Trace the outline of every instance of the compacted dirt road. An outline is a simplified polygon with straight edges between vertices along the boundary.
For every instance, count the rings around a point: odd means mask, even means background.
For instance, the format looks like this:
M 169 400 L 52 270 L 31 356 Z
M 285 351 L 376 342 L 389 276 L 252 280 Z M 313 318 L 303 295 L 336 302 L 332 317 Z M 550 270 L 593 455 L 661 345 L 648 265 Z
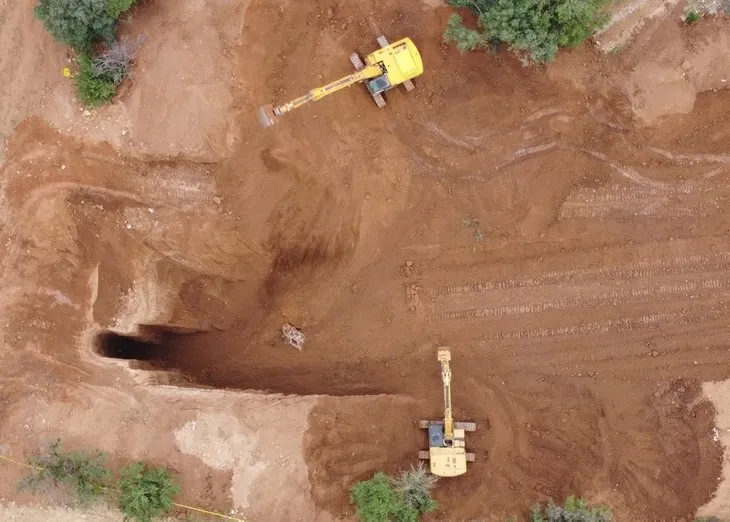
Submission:
M 53 273 L 65 276 L 67 294 L 46 280 L 39 283 L 45 306 L 18 305 L 5 339 L 31 343 L 28 327 L 46 329 L 71 317 L 77 299 L 90 299 L 90 309 L 78 308 L 78 327 L 87 342 L 104 331 L 156 337 L 157 345 L 116 337 L 95 337 L 101 355 L 143 360 L 142 368 L 180 372 L 174 383 L 312 397 L 300 448 L 309 486 L 303 488 L 321 517 L 348 515 L 347 487 L 378 469 L 394 471 L 410 464 L 427 441 L 415 422 L 442 414 L 436 347 L 452 347 L 456 415 L 480 424 L 468 443 L 478 459 L 465 476 L 438 485 L 439 521 L 522 513 L 533 501 L 575 494 L 612 504 L 622 520 L 671 520 L 690 517 L 716 490 L 723 452 L 713 431 L 714 409 L 701 393 L 701 382 L 728 378 L 727 314 L 730 309 L 729 125 L 730 93 L 721 89 L 728 64 L 719 51 L 728 23 L 720 19 L 687 29 L 672 18 L 654 20 L 631 46 L 605 57 L 588 46 L 565 54 L 547 69 L 525 69 L 508 53 L 461 55 L 439 38 L 450 9 L 430 2 L 260 2 L 222 9 L 141 4 L 128 31 L 160 18 L 178 20 L 171 49 L 190 49 L 196 20 L 217 25 L 219 33 L 204 32 L 211 60 L 226 60 L 211 73 L 174 86 L 169 104 L 197 104 L 177 91 L 186 89 L 210 111 L 161 108 L 174 123 L 156 122 L 156 133 L 143 134 L 146 104 L 136 84 L 105 117 L 117 124 L 123 111 L 124 133 L 101 125 L 65 126 L 59 102 L 49 102 L 55 131 L 39 119 L 23 122 L 9 138 L 3 175 L 6 287 L 18 291 L 19 266 L 36 278 Z M 412 93 L 389 92 L 387 108 L 378 111 L 364 90 L 355 88 L 291 114 L 267 132 L 256 128 L 255 106 L 300 95 L 312 86 L 348 72 L 350 51 L 366 53 L 375 47 L 374 24 L 392 40 L 412 36 L 423 53 L 426 70 Z M 80 348 L 67 323 L 68 342 L 34 351 L 52 370 L 7 352 L 5 365 L 18 376 L 6 390 L 10 405 L 32 379 L 69 387 L 79 380 L 103 384 L 104 375 L 77 369 Z M 138 65 L 145 75 L 170 57 L 154 36 Z M 292 322 L 307 335 L 303 352 L 280 342 L 281 323 Z M 212 502 L 227 501 L 208 484 L 227 480 L 217 474 L 204 485 L 190 478 L 193 493 Z M 259 514 L 277 495 L 262 493 L 233 504 Z M 208 116 L 228 103 L 228 111 L 219 129 Z M 198 129 L 187 125 L 186 114 L 205 114 Z M 179 144 L 166 156 L 166 139 Z M 143 75 L 142 85 L 159 84 Z

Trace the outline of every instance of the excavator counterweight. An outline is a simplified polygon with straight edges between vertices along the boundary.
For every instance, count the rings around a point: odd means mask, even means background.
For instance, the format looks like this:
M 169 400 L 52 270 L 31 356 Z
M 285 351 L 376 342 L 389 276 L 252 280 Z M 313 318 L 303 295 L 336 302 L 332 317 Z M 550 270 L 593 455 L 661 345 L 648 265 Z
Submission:
M 432 474 L 442 477 L 452 477 L 464 474 L 467 469 L 467 462 L 473 462 L 475 458 L 474 454 L 466 452 L 465 433 L 474 431 L 478 428 L 474 422 L 454 422 L 452 413 L 451 392 L 451 353 L 449 348 L 438 348 L 438 358 L 441 368 L 441 376 L 443 385 L 444 407 L 444 419 L 440 421 L 423 420 L 419 422 L 419 428 L 428 430 L 429 442 L 429 451 L 419 451 L 419 459 L 430 460 L 430 470 Z
M 414 88 L 412 79 L 423 73 L 423 65 L 420 53 L 410 38 L 404 38 L 390 45 L 383 35 L 376 38 L 381 48 L 366 56 L 364 63 L 356 52 L 349 57 L 355 72 L 323 86 L 312 89 L 305 94 L 286 103 L 276 106 L 269 104 L 258 107 L 257 114 L 260 125 L 265 128 L 272 126 L 279 117 L 310 102 L 319 100 L 338 91 L 359 83 L 364 83 L 379 109 L 386 105 L 383 93 L 402 84 L 407 92 Z

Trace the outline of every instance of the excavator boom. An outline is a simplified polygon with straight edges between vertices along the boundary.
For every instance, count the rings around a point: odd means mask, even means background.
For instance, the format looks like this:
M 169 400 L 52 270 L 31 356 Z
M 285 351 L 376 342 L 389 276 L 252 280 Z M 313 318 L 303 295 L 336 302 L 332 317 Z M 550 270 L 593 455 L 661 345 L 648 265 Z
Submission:
M 258 116 L 261 124 L 266 127 L 270 126 L 273 122 L 275 117 L 280 116 L 304 105 L 310 102 L 320 100 L 326 96 L 353 85 L 382 75 L 383 71 L 379 65 L 375 64 L 366 67 L 356 72 L 341 78 L 323 86 L 312 89 L 304 95 L 279 106 L 274 107 L 270 105 L 260 107 Z
M 451 356 L 449 350 L 439 350 L 438 355 L 438 359 L 441 365 L 441 374 L 443 383 L 444 405 L 445 409 L 444 414 L 444 438 L 446 441 L 450 441 L 454 438 L 452 409 L 451 398 L 451 375 L 450 362 Z

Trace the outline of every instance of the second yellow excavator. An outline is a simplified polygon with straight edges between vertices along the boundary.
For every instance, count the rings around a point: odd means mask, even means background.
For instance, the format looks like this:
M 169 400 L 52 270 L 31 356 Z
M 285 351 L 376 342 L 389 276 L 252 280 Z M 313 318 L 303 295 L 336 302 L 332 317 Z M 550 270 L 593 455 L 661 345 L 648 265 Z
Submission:
M 450 366 L 451 356 L 450 348 L 443 347 L 438 350 L 437 356 L 441 367 L 441 375 L 443 383 L 444 406 L 445 408 L 443 421 L 420 420 L 420 428 L 428 430 L 429 444 L 429 451 L 419 451 L 419 459 L 429 460 L 431 473 L 440 477 L 455 477 L 467 472 L 467 462 L 475 461 L 475 455 L 466 451 L 465 438 L 465 432 L 474 432 L 478 426 L 473 422 L 455 422 L 452 415 L 451 392 L 451 370 Z
M 414 87 L 412 79 L 423 73 L 423 63 L 418 49 L 410 38 L 404 38 L 392 44 L 389 43 L 385 36 L 381 35 L 376 39 L 381 48 L 366 56 L 364 64 L 357 52 L 351 55 L 350 60 L 356 71 L 351 74 L 324 86 L 313 89 L 304 95 L 282 105 L 277 106 L 265 105 L 259 108 L 257 113 L 260 124 L 266 128 L 274 124 L 277 118 L 309 102 L 319 100 L 328 95 L 358 83 L 364 83 L 379 109 L 386 105 L 383 93 L 402 84 L 407 91 L 411 91 Z

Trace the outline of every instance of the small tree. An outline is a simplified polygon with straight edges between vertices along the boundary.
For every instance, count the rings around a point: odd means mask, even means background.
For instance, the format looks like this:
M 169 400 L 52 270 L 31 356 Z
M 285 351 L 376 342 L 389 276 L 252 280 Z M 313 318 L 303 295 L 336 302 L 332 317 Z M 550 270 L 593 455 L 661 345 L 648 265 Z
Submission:
M 83 104 L 92 107 L 97 106 L 110 101 L 113 97 L 116 91 L 116 85 L 113 77 L 108 74 L 103 74 L 97 75 L 94 70 L 94 64 L 93 59 L 86 55 L 79 56 L 79 63 L 80 69 L 76 79 L 79 98 Z
M 377 472 L 371 479 L 356 483 L 351 489 L 351 502 L 356 505 L 358 517 L 364 522 L 387 522 L 391 521 L 402 522 L 417 522 L 419 515 L 419 511 L 407 503 L 399 493 L 393 487 L 392 479 L 383 472 Z
M 590 505 L 582 499 L 579 499 L 573 496 L 569 496 L 565 501 L 563 506 L 559 506 L 550 501 L 544 509 L 540 504 L 535 504 L 531 511 L 531 522 L 608 522 L 612 520 L 612 512 L 608 507 L 601 505 Z
M 106 490 L 112 472 L 103 465 L 104 456 L 99 452 L 92 454 L 81 452 L 70 452 L 63 449 L 58 439 L 51 444 L 48 454 L 32 458 L 30 463 L 38 469 L 19 484 L 21 488 L 37 489 L 40 484 L 50 480 L 56 485 L 65 485 L 73 489 L 78 501 L 83 504 L 100 495 Z
M 120 493 L 119 504 L 121 510 L 127 520 L 134 520 L 138 522 L 148 522 L 168 512 L 173 506 L 173 498 L 179 491 L 179 487 L 173 480 L 168 471 L 162 468 L 149 467 L 143 462 L 137 462 L 124 467 L 117 485 Z
M 438 509 L 438 503 L 430 497 L 430 493 L 437 483 L 438 478 L 426 469 L 420 460 L 417 466 L 413 466 L 408 470 L 402 472 L 392 481 L 396 490 L 402 497 L 408 505 L 416 509 L 420 514 Z
M 448 42 L 455 42 L 461 52 L 487 47 L 495 42 L 503 42 L 522 57 L 524 63 L 544 63 L 553 60 L 559 47 L 575 47 L 584 41 L 608 20 L 608 16 L 604 9 L 609 0 L 448 0 L 453 7 L 462 7 L 471 9 L 477 16 L 478 30 L 467 29 L 459 15 L 452 15 L 443 37 Z
M 116 18 L 111 15 L 107 0 L 40 0 L 35 9 L 35 14 L 43 23 L 45 27 L 57 41 L 70 46 L 79 53 L 89 52 L 94 41 L 102 39 L 112 43 L 115 35 L 115 22 Z

